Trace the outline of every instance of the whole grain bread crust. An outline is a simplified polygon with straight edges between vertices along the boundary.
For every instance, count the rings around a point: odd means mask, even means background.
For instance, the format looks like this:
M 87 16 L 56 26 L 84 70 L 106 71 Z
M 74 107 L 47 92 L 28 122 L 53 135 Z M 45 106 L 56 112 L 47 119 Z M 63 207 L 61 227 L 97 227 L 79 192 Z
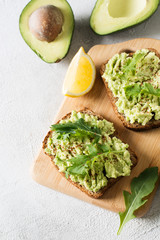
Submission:
M 106 61 L 106 62 L 101 65 L 100 72 L 101 76 L 106 88 L 108 96 L 115 112 L 117 116 L 121 119 L 122 122 L 125 127 L 136 131 L 140 131 L 155 128 L 160 127 L 160 120 L 156 120 L 152 119 L 144 125 L 139 124 L 138 122 L 132 123 L 126 120 L 125 116 L 123 114 L 119 113 L 116 104 L 117 98 L 115 98 L 112 92 L 108 86 L 108 83 L 104 80 L 106 79 L 102 77 L 105 71 L 106 64 L 107 64 L 109 60 Z M 158 58 L 160 58 L 160 55 L 157 50 L 156 50 L 152 48 L 148 48 L 148 50 L 155 53 Z M 125 52 L 129 53 L 130 56 L 133 56 L 134 52 L 127 51 L 123 50 L 125 51 L 120 51 L 120 53 Z
M 69 178 L 67 180 L 71 183 L 89 196 L 94 198 L 98 198 L 102 196 L 103 195 L 105 191 L 122 178 L 123 177 L 113 178 L 108 179 L 108 181 L 107 186 L 103 187 L 100 191 L 96 192 L 93 192 L 88 190 L 83 186 L 78 183 L 72 181 L 69 176 Z M 129 148 L 130 155 L 131 157 L 132 165 L 131 169 L 132 169 L 136 166 L 137 162 L 137 157 L 135 153 Z M 80 112 L 92 115 L 97 116 L 99 120 L 103 120 L 104 118 L 101 116 L 96 114 L 92 111 L 86 108 L 85 109 L 78 111 Z M 49 137 L 51 137 L 52 131 L 51 129 L 46 136 L 43 142 L 43 148 L 45 151 L 45 149 L 47 146 L 47 142 Z M 47 155 L 50 157 L 52 162 L 57 169 L 58 170 L 59 170 L 57 166 L 55 164 L 53 160 L 54 158 L 55 157 L 48 154 L 44 151 L 45 153 Z M 61 119 L 56 123 L 59 123 L 60 121 L 60 120 L 69 118 L 71 116 L 71 112 L 67 114 Z M 59 173 L 64 177 L 65 177 L 65 173 L 61 172 Z M 119 138 L 120 138 L 116 132 L 114 135 L 115 136 Z

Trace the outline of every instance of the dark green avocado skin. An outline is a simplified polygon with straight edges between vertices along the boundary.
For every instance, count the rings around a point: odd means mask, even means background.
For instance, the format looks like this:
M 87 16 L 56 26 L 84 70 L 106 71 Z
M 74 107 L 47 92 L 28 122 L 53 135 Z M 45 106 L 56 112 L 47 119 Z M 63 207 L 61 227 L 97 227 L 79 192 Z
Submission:
M 19 29 L 22 37 L 26 43 L 44 62 L 49 63 L 57 63 L 61 61 L 67 54 L 70 48 L 70 45 L 71 43 L 74 30 L 75 23 L 74 19 L 74 15 L 71 7 L 67 1 L 65 0 L 53 0 L 53 6 L 57 1 L 64 3 L 64 8 L 66 8 L 68 14 L 63 18 L 69 18 L 70 25 L 62 30 L 62 35 L 63 33 L 63 31 L 67 32 L 67 41 L 64 40 L 64 44 L 65 48 L 62 54 L 61 46 L 58 50 L 58 53 L 53 52 L 53 58 L 48 58 L 47 55 L 51 53 L 52 49 L 50 48 L 51 44 L 54 45 L 54 41 L 50 43 L 45 42 L 45 48 L 47 49 L 45 53 L 43 51 L 43 53 L 37 49 L 36 45 L 34 46 L 32 46 L 32 42 L 34 42 L 26 35 L 25 34 L 25 27 L 28 26 L 28 21 L 26 21 L 26 17 L 28 13 L 28 9 L 29 11 L 34 5 L 34 11 L 35 9 L 35 5 L 39 3 L 37 2 L 40 0 L 31 0 L 24 8 L 19 18 Z M 47 1 L 49 0 L 43 0 L 44 4 L 43 3 L 44 7 L 46 3 L 47 6 Z M 39 40 L 37 40 L 35 41 L 41 42 L 42 47 L 40 48 L 43 48 L 43 42 Z M 28 20 L 30 15 L 30 13 L 28 16 Z M 58 39 L 56 39 L 56 42 L 58 42 Z M 46 45 L 48 45 L 48 48 L 46 48 Z M 41 7 L 42 6 L 38 6 L 37 8 Z M 27 30 L 28 31 L 29 31 L 28 27 Z M 63 15 L 65 15 L 64 12 Z M 50 5 L 50 0 L 49 3 Z
M 138 25 L 143 22 L 147 19 L 151 17 L 156 11 L 158 8 L 159 3 L 160 5 L 160 0 L 149 0 L 147 1 L 151 1 L 153 2 L 152 9 L 151 8 L 149 13 L 148 11 L 148 14 L 146 18 L 143 18 L 143 17 L 140 19 L 135 23 L 124 26 L 123 27 L 119 25 L 119 26 L 120 27 L 115 30 L 108 31 L 106 30 L 107 31 L 102 33 L 98 30 L 98 26 L 96 30 L 93 23 L 93 21 L 97 21 L 96 20 L 93 15 L 94 15 L 94 13 L 98 11 L 98 10 L 97 6 L 99 1 L 100 1 L 102 0 L 97 0 L 91 14 L 90 19 L 90 26 L 93 32 L 97 34 L 98 35 L 105 36 L 103 35 L 108 35 L 115 32 L 119 32 L 120 31 L 128 28 L 133 27 L 136 25 Z

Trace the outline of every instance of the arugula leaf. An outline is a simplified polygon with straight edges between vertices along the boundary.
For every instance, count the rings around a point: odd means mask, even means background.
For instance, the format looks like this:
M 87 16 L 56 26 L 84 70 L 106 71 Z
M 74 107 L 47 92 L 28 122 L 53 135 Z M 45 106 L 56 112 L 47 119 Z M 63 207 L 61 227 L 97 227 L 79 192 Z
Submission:
M 95 126 L 94 127 L 89 125 L 88 123 L 84 121 L 85 120 L 81 118 L 74 122 L 70 122 L 63 124 L 55 124 L 51 126 L 51 130 L 55 130 L 56 132 L 60 133 L 61 136 L 58 138 L 63 137 L 65 139 L 69 137 L 70 134 L 74 134 L 76 136 L 82 136 L 89 135 L 94 137 L 98 141 L 101 136 L 101 132 L 99 128 Z
M 108 145 L 100 144 L 98 144 L 92 145 L 91 144 L 87 146 L 89 151 L 89 154 L 87 155 L 77 155 L 77 156 L 72 158 L 68 160 L 66 160 L 72 164 L 72 166 L 69 166 L 66 171 L 68 175 L 69 174 L 73 174 L 84 176 L 88 173 L 87 172 L 88 165 L 90 162 L 94 162 L 95 158 L 96 157 L 105 153 L 111 152 L 110 151 L 110 149 Z
M 97 144 L 92 145 L 94 144 L 88 144 L 87 146 L 90 154 L 96 153 L 97 155 L 97 153 L 106 152 L 110 151 L 110 149 L 109 145 L 105 143 L 106 144 L 102 144 L 96 143 Z
M 69 161 L 72 165 L 73 166 L 69 166 L 66 171 L 67 175 L 65 176 L 67 176 L 70 174 L 84 176 L 87 174 L 88 166 L 93 165 L 96 160 L 96 158 L 103 155 L 103 154 L 110 153 L 121 153 L 124 151 L 112 151 L 109 146 L 110 145 L 99 144 L 91 145 L 91 144 L 87 146 L 89 151 L 89 154 L 87 155 L 77 155 L 77 156 L 67 160 L 68 163 Z
M 152 84 L 148 83 L 144 83 L 141 91 L 143 93 L 145 93 L 160 97 L 160 89 L 155 89 Z
M 136 210 L 146 203 L 149 200 L 144 200 L 144 197 L 148 196 L 153 190 L 157 181 L 158 177 L 158 167 L 151 167 L 153 168 L 148 168 L 143 171 L 140 175 L 132 180 L 131 185 L 131 194 L 128 192 L 127 191 L 123 191 L 124 199 L 125 201 L 126 209 L 124 212 L 120 212 L 119 214 L 120 218 L 120 225 L 117 235 L 119 235 L 122 230 L 123 226 L 130 220 L 137 217 L 134 214 L 135 210 Z
M 72 158 L 69 160 L 67 161 L 72 163 L 72 166 L 69 166 L 66 171 L 69 174 L 75 175 L 73 174 L 84 176 L 87 174 L 87 166 L 86 162 L 91 159 L 95 156 L 97 155 L 95 154 L 96 155 L 92 154 L 94 155 L 80 155 L 76 157 Z
M 126 96 L 128 99 L 132 98 L 134 96 L 138 96 L 139 94 L 146 93 L 151 95 L 160 97 L 160 89 L 155 89 L 152 84 L 148 83 L 144 83 L 141 87 L 140 85 L 136 83 L 136 84 L 129 86 L 128 86 L 124 88 Z
M 129 63 L 127 67 L 126 65 L 124 69 L 124 74 L 127 75 L 128 75 L 129 72 L 132 72 L 133 75 L 135 75 L 136 67 L 137 62 L 143 58 L 144 56 L 145 58 L 146 53 L 139 53 L 135 55 L 133 55 L 132 59 Z
M 138 84 L 133 84 L 135 85 L 128 86 L 124 88 L 126 96 L 128 99 L 134 96 L 138 96 L 141 92 L 141 86 Z

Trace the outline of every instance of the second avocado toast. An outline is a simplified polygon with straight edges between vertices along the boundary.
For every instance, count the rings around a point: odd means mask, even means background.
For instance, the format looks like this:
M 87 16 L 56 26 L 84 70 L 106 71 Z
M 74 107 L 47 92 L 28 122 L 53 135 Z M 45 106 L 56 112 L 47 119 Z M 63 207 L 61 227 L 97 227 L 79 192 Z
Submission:
M 160 126 L 160 56 L 158 52 L 154 49 L 142 49 L 135 52 L 123 52 L 119 54 L 115 54 L 111 59 L 106 61 L 106 63 L 102 64 L 100 72 L 105 85 L 107 90 L 107 93 L 111 101 L 113 108 L 115 112 L 122 121 L 125 127 L 129 128 L 133 130 L 142 130 L 154 128 Z

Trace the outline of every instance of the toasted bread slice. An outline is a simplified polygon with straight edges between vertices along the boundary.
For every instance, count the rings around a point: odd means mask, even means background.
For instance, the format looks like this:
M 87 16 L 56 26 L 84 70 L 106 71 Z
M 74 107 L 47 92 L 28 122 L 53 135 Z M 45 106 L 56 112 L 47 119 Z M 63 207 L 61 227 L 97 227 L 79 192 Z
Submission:
M 106 79 L 102 77 L 105 71 L 105 67 L 109 60 L 109 58 L 106 62 L 101 65 L 100 72 L 102 78 L 106 88 L 108 96 L 110 100 L 114 110 L 117 116 L 120 118 L 122 122 L 125 127 L 136 131 L 140 131 L 155 128 L 160 127 L 160 120 L 151 119 L 147 124 L 143 125 L 140 124 L 136 122 L 137 123 L 130 123 L 130 122 L 126 120 L 125 116 L 123 114 L 119 113 L 116 104 L 117 98 L 115 98 L 112 92 L 108 86 L 108 83 L 104 80 Z M 160 57 L 160 55 L 157 50 L 150 48 L 147 49 L 151 52 L 155 52 L 155 54 L 159 59 Z M 129 54 L 131 57 L 135 53 L 127 50 L 123 50 L 125 51 L 120 51 L 119 53 L 125 52 Z
M 107 186 L 103 187 L 100 191 L 96 192 L 93 192 L 88 190 L 83 186 L 76 182 L 73 182 L 68 176 L 68 178 L 67 180 L 72 183 L 72 184 L 78 188 L 83 192 L 87 194 L 89 196 L 94 198 L 98 198 L 102 196 L 103 195 L 105 191 L 122 178 L 123 177 L 113 178 L 108 179 L 108 181 Z M 135 167 L 135 166 L 137 163 L 137 157 L 133 151 L 129 148 L 130 156 L 132 162 L 132 166 L 131 168 Z M 97 116 L 99 120 L 103 120 L 104 118 L 101 116 L 97 115 L 93 112 L 91 110 L 84 108 L 86 109 L 84 109 L 78 112 L 80 112 L 92 115 Z M 43 150 L 44 148 L 44 151 L 47 146 L 47 142 L 49 137 L 51 137 L 52 131 L 49 131 L 43 142 Z M 56 123 L 59 123 L 60 121 L 60 120 L 69 118 L 71 115 L 71 113 L 68 113 L 61 119 Z M 57 166 L 55 165 L 53 160 L 54 158 L 54 156 L 52 156 L 46 153 L 51 159 L 52 162 L 57 169 L 58 170 L 59 170 Z M 64 177 L 65 177 L 65 174 L 62 172 L 59 173 Z M 117 137 L 119 138 L 117 134 L 113 135 Z

